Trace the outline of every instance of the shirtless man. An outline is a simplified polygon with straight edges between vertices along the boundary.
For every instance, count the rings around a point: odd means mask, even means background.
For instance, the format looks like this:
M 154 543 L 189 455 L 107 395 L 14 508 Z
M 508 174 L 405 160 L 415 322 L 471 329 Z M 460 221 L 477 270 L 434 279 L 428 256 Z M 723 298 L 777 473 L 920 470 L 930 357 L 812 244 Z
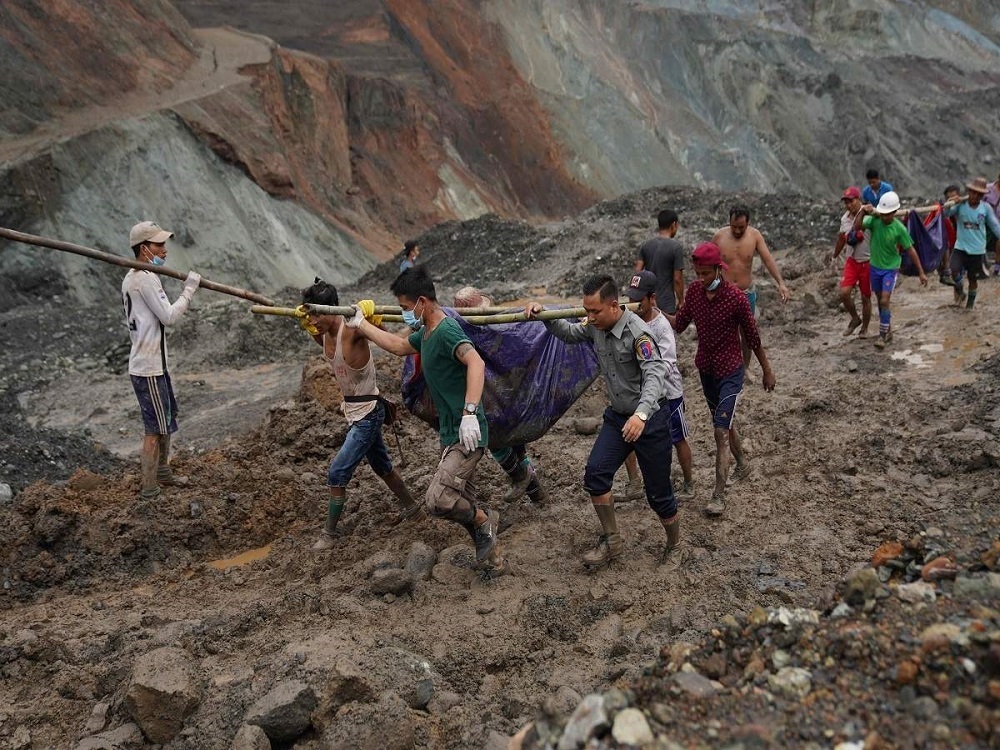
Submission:
M 731 208 L 729 218 L 729 225 L 718 230 L 711 241 L 720 248 L 723 260 L 728 266 L 728 270 L 724 273 L 724 278 L 735 285 L 745 293 L 750 304 L 751 311 L 756 317 L 757 307 L 757 291 L 753 282 L 752 268 L 755 255 L 759 255 L 763 264 L 776 283 L 783 304 L 787 302 L 790 296 L 789 291 L 762 235 L 756 228 L 750 227 L 750 211 L 746 206 L 738 205 Z M 741 331 L 741 341 L 744 367 L 749 366 L 751 350 Z

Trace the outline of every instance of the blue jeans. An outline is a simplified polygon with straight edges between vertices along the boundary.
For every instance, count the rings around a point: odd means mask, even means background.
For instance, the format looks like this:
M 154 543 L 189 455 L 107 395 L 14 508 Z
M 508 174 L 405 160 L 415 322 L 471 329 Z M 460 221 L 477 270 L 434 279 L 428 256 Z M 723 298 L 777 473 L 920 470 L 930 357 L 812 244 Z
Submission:
M 366 458 L 373 471 L 382 478 L 391 473 L 393 466 L 381 432 L 385 417 L 385 410 L 382 403 L 377 402 L 375 408 L 367 415 L 350 426 L 343 444 L 331 462 L 328 471 L 328 485 L 332 487 L 346 487 L 360 462 Z

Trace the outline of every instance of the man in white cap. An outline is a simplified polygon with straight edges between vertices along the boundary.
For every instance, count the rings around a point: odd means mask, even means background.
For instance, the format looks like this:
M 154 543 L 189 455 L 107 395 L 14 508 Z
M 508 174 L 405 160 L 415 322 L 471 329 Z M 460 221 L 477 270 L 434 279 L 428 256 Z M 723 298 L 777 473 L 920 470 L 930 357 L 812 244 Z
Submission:
M 882 195 L 876 207 L 866 203 L 855 219 L 854 228 L 869 230 L 871 289 L 877 298 L 879 313 L 879 337 L 875 342 L 875 347 L 884 348 L 892 339 L 890 302 L 892 293 L 897 283 L 901 262 L 901 252 L 906 251 L 917 269 L 921 285 L 926 286 L 928 281 L 913 242 L 906 228 L 895 216 L 900 207 L 899 197 L 893 190 Z
M 140 456 L 141 472 L 141 499 L 154 500 L 160 495 L 162 485 L 181 483 L 181 478 L 174 477 L 169 466 L 170 435 L 177 430 L 176 414 L 177 406 L 168 371 L 165 326 L 173 325 L 183 315 L 200 283 L 201 276 L 193 271 L 188 274 L 180 297 L 171 304 L 164 291 L 157 274 L 147 270 L 131 269 L 122 282 L 122 299 L 131 341 L 129 360 L 129 373 L 139 404 L 144 426 L 144 437 Z M 132 226 L 129 235 L 129 243 L 137 260 L 156 266 L 164 265 L 167 256 L 166 241 L 175 236 L 149 220 Z
M 952 275 L 955 280 L 955 301 L 960 304 L 965 295 L 962 289 L 961 274 L 963 270 L 968 273 L 969 287 L 965 309 L 972 310 L 976 300 L 979 278 L 985 278 L 985 263 L 987 247 L 987 227 L 996 237 L 1000 237 L 1000 223 L 992 209 L 983 199 L 988 189 L 985 178 L 980 177 L 973 180 L 966 186 L 968 193 L 967 198 L 958 198 L 956 203 L 944 211 L 948 217 L 955 217 L 957 226 L 956 239 L 951 264 Z M 1000 254 L 1000 240 L 997 240 L 996 249 Z

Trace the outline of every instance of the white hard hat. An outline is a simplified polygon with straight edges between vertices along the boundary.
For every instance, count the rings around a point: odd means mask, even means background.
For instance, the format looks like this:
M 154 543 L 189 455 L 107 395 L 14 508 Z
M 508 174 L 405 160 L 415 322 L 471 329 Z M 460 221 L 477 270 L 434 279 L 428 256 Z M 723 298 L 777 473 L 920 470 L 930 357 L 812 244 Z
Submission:
M 899 210 L 900 206 L 900 201 L 897 193 L 893 191 L 889 191 L 881 197 L 875 210 L 879 214 L 890 214 Z

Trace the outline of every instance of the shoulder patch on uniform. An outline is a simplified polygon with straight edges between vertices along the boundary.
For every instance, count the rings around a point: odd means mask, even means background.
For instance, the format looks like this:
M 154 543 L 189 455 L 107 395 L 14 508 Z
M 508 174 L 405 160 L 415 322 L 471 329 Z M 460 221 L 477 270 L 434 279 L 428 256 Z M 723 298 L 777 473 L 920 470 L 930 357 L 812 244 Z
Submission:
M 636 355 L 639 360 L 646 361 L 653 359 L 657 350 L 655 344 L 650 335 L 643 334 L 636 338 L 634 346 Z

